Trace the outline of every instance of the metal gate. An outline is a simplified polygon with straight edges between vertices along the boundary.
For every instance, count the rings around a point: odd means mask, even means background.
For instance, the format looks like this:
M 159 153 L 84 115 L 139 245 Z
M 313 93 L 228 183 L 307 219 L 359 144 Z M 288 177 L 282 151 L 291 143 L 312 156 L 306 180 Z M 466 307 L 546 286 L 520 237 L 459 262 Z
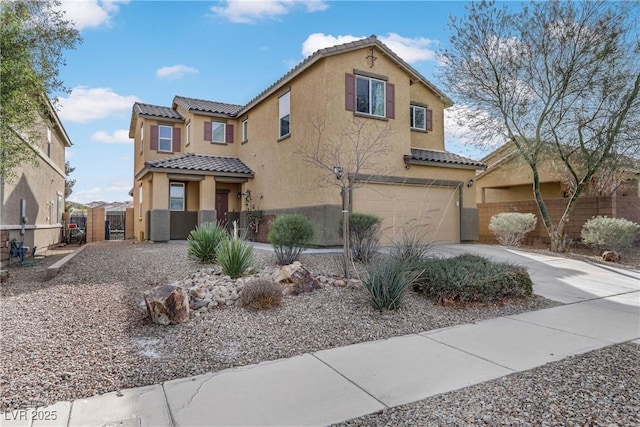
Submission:
M 86 234 L 87 214 L 84 212 L 80 212 L 78 213 L 71 213 L 69 217 L 68 231 L 67 238 L 67 243 L 71 244 L 74 243 L 79 244 L 86 243 Z
M 107 211 L 105 221 L 105 240 L 125 240 L 126 211 Z

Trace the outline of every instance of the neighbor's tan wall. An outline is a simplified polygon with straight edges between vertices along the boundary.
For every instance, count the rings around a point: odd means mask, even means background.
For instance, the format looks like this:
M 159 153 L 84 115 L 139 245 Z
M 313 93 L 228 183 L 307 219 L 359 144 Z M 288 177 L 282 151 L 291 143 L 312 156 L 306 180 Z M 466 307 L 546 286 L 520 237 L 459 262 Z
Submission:
M 89 208 L 87 211 L 86 238 L 87 243 L 105 240 L 105 226 L 106 214 L 104 206 L 99 208 Z

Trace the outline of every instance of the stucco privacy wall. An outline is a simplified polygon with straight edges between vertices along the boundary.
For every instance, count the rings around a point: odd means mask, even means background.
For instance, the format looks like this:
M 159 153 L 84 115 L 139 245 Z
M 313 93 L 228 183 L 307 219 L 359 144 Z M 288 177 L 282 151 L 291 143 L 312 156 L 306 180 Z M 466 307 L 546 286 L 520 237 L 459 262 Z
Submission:
M 582 228 L 585 222 L 595 216 L 605 216 L 628 219 L 640 224 L 640 198 L 636 196 L 612 196 L 608 197 L 581 197 L 577 202 L 570 220 L 565 229 L 567 236 L 574 239 L 579 239 Z M 495 237 L 488 227 L 490 219 L 493 215 L 504 212 L 534 213 L 538 219 L 535 230 L 527 235 L 524 244 L 529 245 L 550 244 L 547 232 L 541 219 L 537 205 L 534 200 L 529 201 L 482 203 L 478 204 L 480 224 L 480 232 L 479 241 L 485 243 L 496 243 Z M 565 209 L 568 199 L 547 199 L 545 202 L 553 223 L 557 224 Z

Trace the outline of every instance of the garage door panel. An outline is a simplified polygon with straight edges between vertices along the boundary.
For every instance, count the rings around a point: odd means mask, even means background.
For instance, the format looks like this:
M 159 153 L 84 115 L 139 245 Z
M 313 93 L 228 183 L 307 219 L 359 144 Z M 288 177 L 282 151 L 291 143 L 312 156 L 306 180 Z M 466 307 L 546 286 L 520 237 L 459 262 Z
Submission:
M 388 245 L 401 239 L 405 233 L 412 237 L 418 237 L 422 243 L 436 242 L 441 243 L 459 242 L 459 212 L 457 192 L 456 188 L 446 187 L 369 183 L 353 191 L 353 212 L 366 213 L 376 215 L 382 218 L 383 237 L 381 241 L 381 245 Z

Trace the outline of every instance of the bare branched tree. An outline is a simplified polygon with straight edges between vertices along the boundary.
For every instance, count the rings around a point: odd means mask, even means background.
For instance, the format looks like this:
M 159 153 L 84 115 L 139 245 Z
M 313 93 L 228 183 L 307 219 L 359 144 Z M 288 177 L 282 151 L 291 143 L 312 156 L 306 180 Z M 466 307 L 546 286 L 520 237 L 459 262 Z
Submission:
M 452 32 L 450 48 L 443 53 L 442 78 L 470 114 L 461 115 L 461 121 L 474 132 L 471 136 L 476 142 L 494 141 L 498 135 L 515 145 L 521 157 L 531 169 L 533 184 L 532 190 L 554 251 L 564 251 L 564 231 L 578 199 L 603 167 L 615 165 L 611 160 L 620 155 L 637 155 L 640 150 L 640 33 L 638 29 L 639 7 L 637 2 L 618 2 L 594 1 L 566 2 L 554 0 L 546 2 L 533 2 L 516 13 L 490 2 L 471 3 L 463 19 L 452 18 L 450 24 Z M 561 160 L 570 192 L 564 212 L 557 223 L 553 223 L 540 192 L 539 168 L 543 153 L 548 150 Z
M 350 255 L 348 218 L 350 202 L 349 197 L 351 191 L 366 184 L 367 180 L 354 178 L 370 175 L 382 175 L 387 173 L 389 168 L 384 162 L 391 150 L 390 138 L 393 134 L 393 130 L 388 122 L 384 122 L 356 117 L 346 123 L 334 134 L 327 132 L 324 118 L 317 116 L 309 116 L 309 122 L 312 133 L 311 140 L 308 145 L 298 151 L 302 160 L 326 172 L 320 178 L 318 185 L 324 187 L 338 187 L 342 196 L 343 222 L 343 267 L 347 277 L 349 277 L 349 259 Z

